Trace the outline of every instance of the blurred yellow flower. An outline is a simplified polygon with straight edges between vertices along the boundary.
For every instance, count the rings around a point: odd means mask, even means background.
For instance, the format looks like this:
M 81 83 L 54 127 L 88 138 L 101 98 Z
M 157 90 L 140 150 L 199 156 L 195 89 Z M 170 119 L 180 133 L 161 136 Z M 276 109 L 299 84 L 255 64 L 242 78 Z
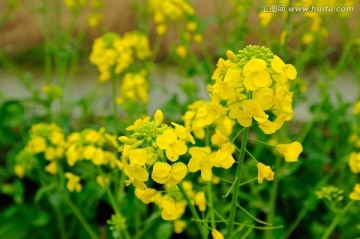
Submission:
M 163 219 L 169 221 L 173 221 L 178 218 L 179 214 L 176 208 L 175 203 L 173 198 L 169 196 L 164 196 L 161 202 L 161 209 L 162 207 L 161 215 Z
M 354 188 L 354 191 L 350 193 L 349 197 L 350 199 L 360 201 L 360 184 L 356 184 Z
M 178 219 L 174 221 L 174 232 L 178 234 L 182 233 L 186 227 L 186 222 L 184 220 L 180 220 Z
M 56 161 L 52 161 L 45 167 L 45 171 L 53 175 L 57 174 L 58 170 L 57 166 L 57 162 Z
M 82 189 L 82 185 L 80 183 L 80 177 L 69 172 L 67 172 L 66 171 L 65 176 L 68 180 L 67 184 L 66 185 L 67 189 L 71 192 L 75 191 L 80 192 Z
M 203 192 L 198 192 L 195 196 L 195 200 L 194 198 L 195 203 L 198 207 L 201 212 L 207 211 L 206 210 L 206 202 L 205 193 Z
M 211 232 L 213 239 L 224 239 L 224 238 L 223 234 L 218 231 L 219 230 L 213 229 Z
M 354 103 L 354 106 L 353 111 L 354 115 L 359 115 L 360 113 L 360 101 L 358 101 Z
M 351 172 L 355 174 L 360 173 L 360 153 L 352 152 L 349 157 L 348 166 L 349 164 L 350 170 Z
M 25 170 L 24 166 L 20 164 L 16 164 L 14 167 L 14 172 L 19 178 L 23 178 L 25 175 Z
M 276 147 L 276 151 L 283 155 L 285 157 L 285 161 L 288 162 L 293 162 L 298 161 L 298 158 L 300 154 L 303 150 L 302 144 L 296 141 L 295 142 L 288 144 L 278 144 Z
M 176 54 L 181 58 L 185 58 L 187 55 L 187 49 L 184 45 L 180 45 L 176 47 L 175 50 Z
M 110 182 L 110 178 L 106 176 L 100 175 L 99 174 L 96 178 L 96 180 L 97 184 L 103 188 L 105 188 Z

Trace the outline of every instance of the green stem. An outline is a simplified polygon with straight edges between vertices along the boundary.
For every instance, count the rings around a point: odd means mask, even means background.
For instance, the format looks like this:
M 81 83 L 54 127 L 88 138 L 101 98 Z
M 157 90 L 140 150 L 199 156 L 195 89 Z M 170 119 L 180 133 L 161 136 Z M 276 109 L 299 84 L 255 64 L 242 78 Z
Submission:
M 284 238 L 289 238 L 298 225 L 307 214 L 307 213 L 316 202 L 317 198 L 316 194 L 314 193 L 306 200 L 302 209 L 297 215 L 296 219 L 291 223 L 286 232 Z M 346 162 L 345 160 L 340 160 L 337 164 L 329 174 L 328 174 L 315 186 L 313 191 L 316 191 L 324 185 L 330 179 L 340 166 Z
M 349 208 L 350 208 L 354 201 L 352 200 L 338 213 L 322 237 L 322 239 L 326 239 L 330 237 L 332 233 Z
M 84 228 L 87 232 L 91 239 L 98 239 L 98 236 L 92 228 L 88 223 L 79 209 L 72 201 L 66 193 L 67 192 L 61 192 L 61 194 L 65 202 L 70 208 L 78 219 Z
M 202 226 L 200 217 L 199 216 L 195 208 L 191 202 L 186 192 L 181 183 L 177 185 L 187 204 L 192 214 L 195 219 L 197 226 L 200 232 L 203 239 L 208 239 L 207 234 L 205 230 L 205 227 Z
M 57 225 L 59 229 L 60 233 L 60 237 L 61 239 L 65 239 L 67 238 L 66 233 L 64 219 L 64 217 L 59 207 L 54 206 L 54 209 L 56 216 Z
M 113 120 L 113 131 L 115 135 L 117 132 L 117 112 L 116 95 L 117 93 L 116 86 L 117 88 L 116 83 L 115 73 L 113 73 L 112 76 L 111 80 L 112 82 L 112 102 Z
M 216 229 L 215 216 L 214 212 L 214 208 L 213 195 L 212 184 L 211 182 L 207 182 L 207 194 L 209 205 L 210 220 L 211 226 L 212 229 Z
M 238 196 L 240 184 L 240 180 L 244 161 L 245 155 L 248 136 L 249 128 L 246 128 L 243 132 L 241 145 L 239 158 L 238 160 L 236 172 L 236 182 L 234 186 L 233 194 L 231 204 L 230 214 L 229 218 L 228 233 L 228 239 L 231 239 L 233 235 L 234 228 L 234 224 L 236 213 Z
M 278 192 L 279 182 L 279 176 L 275 176 L 274 180 L 272 184 L 272 188 L 270 193 L 269 208 L 269 209 L 268 213 L 266 217 L 266 221 L 268 224 L 272 224 L 275 218 L 275 212 L 277 196 Z M 281 161 L 279 159 L 275 159 L 275 175 L 278 175 L 280 164 Z M 265 239 L 271 239 L 273 234 L 271 230 L 266 230 L 265 233 Z

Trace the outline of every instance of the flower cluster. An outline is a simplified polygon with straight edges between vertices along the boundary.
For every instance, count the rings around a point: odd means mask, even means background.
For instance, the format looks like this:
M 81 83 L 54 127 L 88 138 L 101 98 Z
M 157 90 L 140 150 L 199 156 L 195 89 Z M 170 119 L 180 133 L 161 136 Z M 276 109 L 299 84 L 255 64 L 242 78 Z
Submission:
M 87 16 L 87 22 L 89 26 L 93 28 L 98 26 L 102 19 L 102 16 L 101 11 L 103 7 L 103 3 L 102 0 L 64 0 L 65 7 L 67 8 L 75 14 L 77 15 L 82 10 L 88 5 L 89 5 L 89 13 Z
M 186 204 L 184 200 L 176 189 L 176 186 L 181 183 L 186 187 L 187 194 L 194 202 L 198 206 L 200 211 L 206 208 L 204 193 L 194 193 L 188 183 L 183 182 L 188 172 L 194 172 L 201 171 L 201 177 L 205 180 L 212 180 L 212 175 L 211 168 L 215 167 L 230 168 L 234 162 L 232 155 L 235 149 L 229 144 L 212 153 L 210 147 L 187 146 L 195 143 L 189 127 L 185 127 L 173 122 L 169 125 L 163 123 L 163 115 L 161 111 L 157 110 L 152 121 L 149 117 L 136 120 L 133 125 L 129 126 L 127 129 L 131 135 L 127 136 L 120 136 L 119 139 L 122 143 L 118 150 L 122 153 L 122 159 L 123 169 L 128 177 L 127 185 L 133 184 L 136 188 L 136 195 L 145 203 L 154 203 L 162 209 L 162 216 L 164 220 L 175 220 L 181 217 L 185 209 Z M 179 158 L 188 153 L 192 156 L 187 162 Z M 156 191 L 157 185 L 163 185 L 165 192 Z
M 156 30 L 159 35 L 161 35 L 165 33 L 167 29 L 167 25 L 169 21 L 173 22 L 188 18 L 194 15 L 195 11 L 191 5 L 185 0 L 171 0 L 167 1 L 155 0 L 148 0 L 148 6 L 149 10 L 153 13 L 153 19 L 157 26 Z
M 65 149 L 65 136 L 61 128 L 54 124 L 49 124 L 39 123 L 32 126 L 29 132 L 29 140 L 26 145 L 16 157 L 16 164 L 14 167 L 15 173 L 20 177 L 24 177 L 26 171 L 31 169 L 36 163 L 36 156 L 42 156 L 48 163 L 45 168 L 46 171 L 51 174 L 57 174 L 57 165 L 64 155 Z
M 66 151 L 65 153 L 67 161 L 70 166 L 74 166 L 77 162 L 85 160 L 89 160 L 95 165 L 108 165 L 112 168 L 116 167 L 118 162 L 115 154 L 113 153 L 111 148 L 107 150 L 109 142 L 114 142 L 115 140 L 112 135 L 106 133 L 104 128 L 98 130 L 90 129 L 85 129 L 80 132 L 74 132 L 70 134 L 67 138 Z
M 353 148 L 353 150 L 348 157 L 348 165 L 350 169 L 350 171 L 354 174 L 359 174 L 360 172 L 360 151 L 359 153 L 360 145 L 360 124 L 359 117 L 358 117 L 360 113 L 360 101 L 358 101 L 354 103 L 353 108 L 353 114 L 355 117 L 355 122 L 353 126 L 353 131 L 349 138 L 349 142 L 350 144 Z M 355 184 L 354 189 L 354 191 L 349 195 L 350 199 L 355 200 L 360 200 L 360 184 Z
M 174 46 L 173 51 L 178 58 L 183 59 L 187 57 L 189 53 L 191 43 L 199 43 L 203 41 L 203 36 L 200 31 L 198 21 L 195 15 L 195 11 L 193 7 L 185 0 L 170 0 L 166 1 L 156 0 L 148 0 L 148 9 L 153 18 L 156 25 L 156 32 L 159 36 L 163 36 L 168 30 L 171 23 L 174 23 L 174 27 L 177 29 L 179 42 L 175 43 Z
M 115 33 L 106 33 L 102 36 L 96 39 L 95 39 L 90 57 L 90 62 L 96 66 L 100 72 L 100 80 L 105 81 L 110 79 L 112 74 L 119 74 L 125 71 L 131 66 L 136 63 L 136 59 L 141 61 L 147 59 L 151 56 L 151 52 L 147 36 L 142 33 L 138 31 L 126 32 L 122 37 Z
M 149 85 L 146 79 L 146 71 L 142 71 L 139 73 L 126 73 L 123 79 L 122 83 L 120 87 L 120 96 L 116 99 L 117 103 L 122 104 L 127 101 L 136 101 L 138 100 L 143 103 L 147 103 L 148 101 L 148 93 Z
M 290 90 L 290 81 L 295 79 L 297 74 L 296 69 L 290 64 L 286 64 L 277 56 L 272 53 L 268 48 L 250 45 L 241 50 L 236 54 L 230 51 L 227 52 L 228 60 L 220 58 L 218 62 L 217 67 L 212 77 L 214 84 L 208 86 L 212 102 L 212 109 L 208 115 L 214 114 L 221 115 L 227 114 L 232 119 L 236 119 L 239 124 L 244 127 L 250 127 L 255 120 L 259 127 L 265 134 L 270 134 L 274 133 L 281 128 L 284 122 L 292 119 L 294 114 L 292 107 L 292 102 L 293 94 Z
M 66 137 L 61 128 L 54 124 L 47 124 L 41 123 L 33 125 L 29 132 L 29 140 L 24 148 L 20 151 L 16 157 L 16 163 L 14 167 L 15 174 L 20 177 L 24 177 L 26 172 L 31 170 L 37 165 L 41 165 L 46 162 L 45 171 L 52 175 L 62 173 L 65 168 L 70 168 L 63 176 L 67 179 L 67 190 L 81 192 L 82 186 L 80 183 L 81 177 L 71 172 L 70 169 L 80 162 L 86 161 L 95 166 L 105 166 L 111 169 L 120 168 L 121 164 L 113 150 L 118 145 L 115 137 L 105 132 L 104 127 L 98 130 L 90 129 L 85 129 L 79 132 L 73 132 Z M 109 178 L 96 172 L 96 181 L 101 187 L 109 182 Z M 59 166 L 61 169 L 59 172 Z
M 325 186 L 327 187 L 322 187 L 321 190 L 317 191 L 316 194 L 319 199 L 323 199 L 324 198 L 329 201 L 334 203 L 334 204 L 343 200 L 344 196 L 343 197 L 344 191 L 336 187 L 332 186 Z

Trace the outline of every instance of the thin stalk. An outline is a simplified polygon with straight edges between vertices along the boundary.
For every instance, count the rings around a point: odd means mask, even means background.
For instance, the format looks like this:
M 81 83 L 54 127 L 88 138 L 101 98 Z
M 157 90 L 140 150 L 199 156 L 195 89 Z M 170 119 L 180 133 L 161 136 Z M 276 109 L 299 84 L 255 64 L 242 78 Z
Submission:
M 116 97 L 117 92 L 116 87 L 116 82 L 115 73 L 113 73 L 111 78 L 112 86 L 112 102 L 113 120 L 113 131 L 115 135 L 117 132 L 117 110 Z
M 55 206 L 53 206 L 54 208 L 55 213 L 56 217 L 57 225 L 59 229 L 60 233 L 60 239 L 65 239 L 67 238 L 66 233 L 64 217 L 59 208 Z
M 65 202 L 70 208 L 78 219 L 90 237 L 92 239 L 98 239 L 98 237 L 99 237 L 88 223 L 79 209 L 72 201 L 69 197 L 65 192 L 62 192 L 61 194 Z
M 354 201 L 352 200 L 338 213 L 322 237 L 322 239 L 326 239 L 330 237 L 332 233 L 349 208 L 350 208 Z
M 275 217 L 275 213 L 276 203 L 279 185 L 279 178 L 278 176 L 275 176 L 273 183 L 272 184 L 272 188 L 270 194 L 269 207 L 269 211 L 266 217 L 266 221 L 268 224 L 272 224 L 272 221 L 273 223 Z M 279 159 L 275 159 L 275 175 L 276 175 L 277 175 L 280 170 L 279 171 L 280 163 L 281 162 Z M 272 237 L 272 235 L 271 230 L 267 230 L 266 232 L 265 230 L 265 239 L 271 239 Z
M 207 182 L 207 194 L 209 206 L 209 210 L 210 218 L 211 229 L 215 229 L 216 228 L 215 217 L 214 208 L 213 195 L 212 184 L 211 182 Z
M 246 128 L 243 132 L 241 145 L 239 158 L 238 160 L 236 172 L 236 182 L 234 186 L 233 194 L 231 204 L 230 214 L 229 218 L 228 233 L 228 239 L 231 239 L 233 235 L 234 227 L 234 223 L 236 214 L 238 195 L 240 186 L 240 182 L 243 165 L 245 156 L 247 142 L 248 136 L 249 128 Z
M 305 216 L 317 199 L 317 197 L 315 193 L 313 193 L 305 202 L 304 207 L 303 205 L 302 209 L 297 215 L 296 219 L 290 225 L 286 231 L 284 239 L 285 238 L 290 238 L 291 235 Z M 324 185 L 333 175 L 342 164 L 346 162 L 345 160 L 341 160 L 333 169 L 329 174 L 328 174 L 315 186 L 314 191 L 316 191 Z
M 195 208 L 192 204 L 186 192 L 181 183 L 177 185 L 187 204 L 192 214 L 195 219 L 195 221 L 203 239 L 208 239 L 207 234 L 205 230 L 205 227 L 202 226 L 200 217 L 199 216 Z

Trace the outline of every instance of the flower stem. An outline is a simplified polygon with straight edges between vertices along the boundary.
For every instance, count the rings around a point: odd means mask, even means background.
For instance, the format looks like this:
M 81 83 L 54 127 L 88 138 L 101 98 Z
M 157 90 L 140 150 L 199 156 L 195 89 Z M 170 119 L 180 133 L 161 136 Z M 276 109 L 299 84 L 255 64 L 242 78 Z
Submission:
M 326 239 L 330 237 L 333 231 L 343 217 L 344 215 L 351 206 L 352 205 L 354 201 L 352 200 L 339 212 L 338 212 L 336 216 L 326 231 L 322 237 L 322 239 Z
M 117 133 L 117 112 L 116 95 L 117 94 L 116 87 L 116 77 L 115 73 L 113 73 L 111 78 L 112 84 L 112 103 L 113 119 L 112 118 L 113 124 L 113 131 L 116 136 Z
M 212 184 L 211 182 L 207 182 L 207 194 L 209 205 L 210 220 L 211 226 L 212 229 L 216 229 L 215 216 L 214 212 L 214 208 L 213 195 Z
M 233 235 L 234 227 L 234 223 L 236 214 L 237 206 L 237 202 L 240 184 L 240 180 L 245 156 L 247 142 L 248 136 L 249 128 L 246 128 L 243 132 L 239 158 L 237 163 L 236 176 L 236 182 L 234 186 L 231 204 L 228 229 L 228 239 L 231 239 Z
M 87 232 L 91 239 L 98 239 L 98 236 L 91 227 L 86 220 L 81 212 L 78 207 L 74 204 L 66 193 L 67 192 L 62 192 L 62 196 L 67 205 L 68 205 L 80 222 L 81 224 Z
M 197 226 L 200 232 L 203 239 L 208 239 L 207 234 L 205 230 L 205 227 L 202 226 L 200 218 L 195 208 L 191 202 L 188 196 L 181 183 L 177 185 L 187 204 L 192 214 L 195 219 Z

